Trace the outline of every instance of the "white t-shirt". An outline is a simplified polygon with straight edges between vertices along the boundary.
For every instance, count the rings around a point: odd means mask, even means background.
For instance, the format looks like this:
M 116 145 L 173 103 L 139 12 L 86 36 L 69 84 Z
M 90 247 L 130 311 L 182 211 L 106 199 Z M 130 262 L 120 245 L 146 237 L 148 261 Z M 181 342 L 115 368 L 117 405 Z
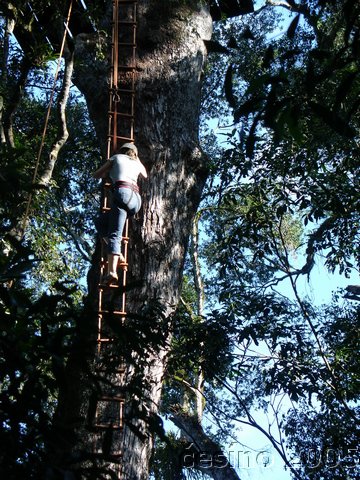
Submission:
M 109 158 L 112 164 L 109 174 L 112 182 L 123 181 L 137 184 L 138 175 L 143 172 L 143 167 L 139 160 L 133 159 L 127 155 L 123 154 L 116 154 Z

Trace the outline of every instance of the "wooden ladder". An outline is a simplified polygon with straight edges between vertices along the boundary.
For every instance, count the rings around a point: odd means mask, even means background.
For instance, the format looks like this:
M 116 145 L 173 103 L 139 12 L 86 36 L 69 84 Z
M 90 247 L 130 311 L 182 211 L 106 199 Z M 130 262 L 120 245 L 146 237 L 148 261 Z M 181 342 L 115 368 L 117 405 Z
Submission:
M 124 425 L 126 394 L 126 367 L 124 359 L 116 347 L 116 338 L 126 320 L 126 279 L 128 267 L 128 221 L 126 221 L 122 242 L 122 253 L 125 259 L 118 272 L 119 279 L 118 284 L 109 286 L 102 283 L 107 267 L 107 244 L 102 240 L 101 251 L 100 278 L 98 292 L 97 372 L 99 380 L 91 417 L 91 427 L 96 434 L 93 453 L 106 459 L 113 465 L 117 478 L 121 479 L 121 461 L 123 453 L 121 447 L 121 433 Z M 112 36 L 112 62 L 109 93 L 109 114 L 107 149 L 108 158 L 115 153 L 123 143 L 134 143 L 135 105 L 135 76 L 137 13 L 137 1 L 127 0 L 113 0 Z M 110 185 L 104 181 L 103 188 L 101 212 L 104 214 L 110 210 L 110 200 L 111 192 Z

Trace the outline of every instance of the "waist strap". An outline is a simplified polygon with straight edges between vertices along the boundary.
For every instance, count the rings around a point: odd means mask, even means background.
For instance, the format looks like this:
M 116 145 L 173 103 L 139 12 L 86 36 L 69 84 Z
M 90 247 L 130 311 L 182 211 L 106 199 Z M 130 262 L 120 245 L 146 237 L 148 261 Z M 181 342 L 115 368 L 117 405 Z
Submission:
M 139 187 L 135 184 L 129 182 L 123 181 L 118 181 L 114 182 L 114 188 L 120 188 L 122 187 L 129 188 L 138 193 L 139 193 Z

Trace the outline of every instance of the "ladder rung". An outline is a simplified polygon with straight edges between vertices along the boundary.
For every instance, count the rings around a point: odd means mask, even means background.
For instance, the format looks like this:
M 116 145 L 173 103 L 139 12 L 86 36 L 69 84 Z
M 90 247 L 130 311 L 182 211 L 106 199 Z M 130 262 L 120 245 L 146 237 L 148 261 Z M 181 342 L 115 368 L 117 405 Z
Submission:
M 121 93 L 135 93 L 135 90 L 131 89 L 130 89 L 119 88 L 115 89 L 116 93 L 120 92 Z
M 105 375 L 109 373 L 109 369 L 107 368 L 100 368 L 96 367 L 96 371 L 97 375 L 105 374 Z M 113 374 L 117 373 L 121 375 L 125 375 L 125 372 L 121 370 L 117 370 L 113 368 L 112 367 L 111 373 Z
M 107 453 L 105 456 L 104 452 L 100 451 L 96 451 L 98 452 L 92 453 L 92 454 L 94 457 L 99 458 L 102 460 L 106 459 L 108 461 L 119 462 L 119 459 L 123 457 L 123 453 L 121 452 Z
M 137 24 L 137 22 L 136 21 L 126 20 L 118 20 L 118 22 L 116 23 L 123 25 L 136 26 Z
M 111 459 L 115 458 L 115 459 L 123 456 L 122 452 L 120 451 L 116 452 L 114 452 L 108 455 L 107 458 Z
M 119 430 L 123 429 L 123 427 L 122 425 L 104 424 L 95 424 L 97 423 L 93 424 L 93 427 L 100 429 L 106 429 Z
M 136 68 L 136 66 L 135 65 L 131 66 L 127 65 L 118 65 L 118 70 L 122 69 L 123 70 L 135 70 Z
M 120 403 L 125 403 L 125 399 L 124 397 L 107 395 L 102 395 L 98 397 L 97 401 L 112 401 Z
M 110 135 L 107 137 L 112 138 L 114 138 L 125 141 L 126 142 L 134 142 L 134 138 L 128 137 L 118 136 Z
M 119 140 L 128 141 L 134 142 L 134 139 L 132 139 L 129 137 L 114 135 L 113 137 Z
M 103 368 L 96 367 L 96 372 L 99 376 L 101 373 L 108 374 L 109 372 L 109 368 L 101 367 Z M 125 370 L 118 369 L 114 368 L 112 368 L 111 371 L 112 374 L 116 374 L 125 375 Z
M 101 314 L 111 314 L 125 316 L 126 314 L 126 312 L 124 311 L 115 311 L 103 310 L 99 310 L 98 313 Z
M 107 289 L 117 289 L 121 287 L 117 284 L 113 284 L 107 285 L 109 284 L 104 284 L 100 283 L 98 286 L 100 287 L 98 288 Z M 106 312 L 104 313 L 108 313 L 110 312 Z M 103 312 L 98 312 L 101 313 Z
M 131 65 L 118 65 L 118 70 L 121 69 L 126 70 L 124 69 L 128 69 L 132 75 L 129 80 L 133 82 L 134 82 L 135 78 L 135 71 L 136 67 L 135 62 L 135 57 L 131 60 L 133 60 L 133 64 Z M 112 73 L 116 72 L 114 66 L 111 67 Z M 132 70 L 134 71 L 131 71 Z
M 109 111 L 109 115 L 112 115 L 116 113 L 118 117 L 119 116 L 122 117 L 129 118 L 133 119 L 135 117 L 134 114 L 123 113 L 119 112 Z
M 98 451 L 98 452 L 91 454 L 94 455 L 96 457 L 101 458 L 101 460 L 107 459 L 105 460 L 109 461 L 118 462 L 120 458 L 124 457 L 123 456 L 123 454 L 120 450 L 119 452 L 107 453 L 105 456 L 104 452 Z
M 102 455 L 102 459 L 106 459 L 107 461 L 114 462 L 119 462 L 119 461 L 123 456 L 122 452 L 118 451 L 120 452 L 116 452 L 104 455 L 104 453 L 100 454 Z
M 134 48 L 136 47 L 136 43 L 119 42 L 118 42 L 118 46 L 125 47 L 129 47 Z
M 113 367 L 112 368 L 112 372 L 120 373 L 124 374 L 126 371 L 126 365 L 124 361 L 124 358 L 120 355 L 118 355 L 118 352 L 114 352 L 110 349 L 111 350 L 106 350 L 106 347 L 102 353 L 104 357 L 102 358 L 99 357 L 95 360 L 98 362 L 99 366 L 105 368 L 103 369 L 107 371 L 109 370 L 109 366 L 104 364 L 104 359 L 108 354 L 112 358 L 111 363 Z M 112 344 L 112 340 L 108 343 L 104 342 L 104 347 L 108 346 Z M 116 356 L 116 362 L 115 359 L 115 354 Z
M 109 343 L 113 342 L 113 339 L 107 338 L 98 338 L 97 341 L 99 343 Z
M 123 70 L 132 71 L 132 73 L 134 73 L 136 69 L 136 66 L 134 65 L 118 65 L 117 69 L 119 70 Z M 112 67 L 112 70 L 114 70 L 114 67 Z

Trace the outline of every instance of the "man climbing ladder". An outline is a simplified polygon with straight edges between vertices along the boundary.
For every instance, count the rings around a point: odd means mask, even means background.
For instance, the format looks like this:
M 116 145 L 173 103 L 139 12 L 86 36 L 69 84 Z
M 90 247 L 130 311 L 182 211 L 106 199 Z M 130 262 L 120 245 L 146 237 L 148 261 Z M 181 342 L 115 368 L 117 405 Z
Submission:
M 133 216 L 140 210 L 141 204 L 141 199 L 137 182 L 139 174 L 147 179 L 147 173 L 145 168 L 138 157 L 138 151 L 136 146 L 131 143 L 126 143 L 121 146 L 118 154 L 113 155 L 98 169 L 92 174 L 96 178 L 104 178 L 109 177 L 112 183 L 112 192 L 111 209 L 109 213 L 101 215 L 100 220 L 99 231 L 101 235 L 107 237 L 108 246 L 107 247 L 107 273 L 102 283 L 109 285 L 118 281 L 117 266 L 125 263 L 125 259 L 121 252 L 121 241 L 125 224 L 127 218 Z M 104 222 L 108 224 L 104 229 Z

